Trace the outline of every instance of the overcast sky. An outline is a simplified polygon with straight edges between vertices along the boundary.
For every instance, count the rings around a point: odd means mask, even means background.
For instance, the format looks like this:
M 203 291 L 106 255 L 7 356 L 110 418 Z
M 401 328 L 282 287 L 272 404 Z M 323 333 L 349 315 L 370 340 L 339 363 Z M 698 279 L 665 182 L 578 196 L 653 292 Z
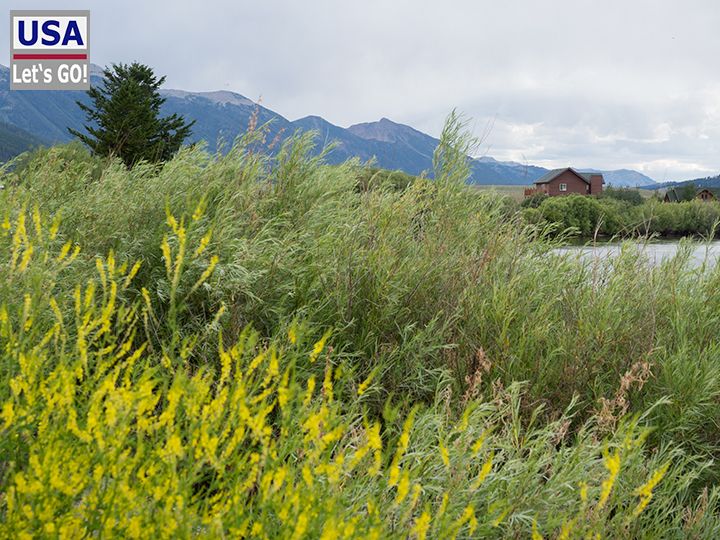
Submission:
M 487 134 L 480 154 L 539 165 L 637 169 L 659 181 L 686 179 L 720 173 L 720 8 L 718 0 L 439 0 L 432 2 L 417 0 L 254 0 L 179 0 L 167 1 L 135 0 L 9 1 L 9 9 L 91 9 L 91 61 L 100 64 L 141 60 L 167 76 L 166 87 L 197 91 L 222 89 L 236 91 L 293 120 L 313 113 L 341 126 L 387 117 L 437 136 L 449 111 L 455 107 L 471 118 L 477 135 Z M 0 39 L 8 43 L 8 20 L 0 26 Z M 1 62 L 7 66 L 9 51 L 3 48 Z

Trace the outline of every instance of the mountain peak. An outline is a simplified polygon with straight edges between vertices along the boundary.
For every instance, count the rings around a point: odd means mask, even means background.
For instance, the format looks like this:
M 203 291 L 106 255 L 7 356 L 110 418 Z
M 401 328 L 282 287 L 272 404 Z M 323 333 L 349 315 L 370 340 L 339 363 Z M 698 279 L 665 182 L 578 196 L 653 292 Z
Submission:
M 255 102 L 237 93 L 223 90 L 207 92 L 190 92 L 182 90 L 170 89 L 161 89 L 161 93 L 165 96 L 183 99 L 187 99 L 193 97 L 201 97 L 219 105 L 230 105 L 247 107 L 248 106 L 255 106 Z
M 437 143 L 437 140 L 409 126 L 395 122 L 383 116 L 379 121 L 373 122 L 355 124 L 346 129 L 353 134 L 364 139 L 375 140 L 383 142 L 389 142 L 406 141 L 410 139 L 418 139 L 431 140 Z

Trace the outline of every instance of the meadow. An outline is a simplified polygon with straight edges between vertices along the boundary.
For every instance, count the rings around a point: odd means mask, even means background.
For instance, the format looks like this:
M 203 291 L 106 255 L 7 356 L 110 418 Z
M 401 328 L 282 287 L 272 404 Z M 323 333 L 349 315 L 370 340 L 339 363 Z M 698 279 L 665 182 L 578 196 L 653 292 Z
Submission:
M 312 136 L 293 136 L 273 159 L 259 150 L 263 129 L 245 134 L 226 155 L 210 155 L 200 147 L 186 148 L 164 166 L 141 164 L 129 170 L 117 160 L 102 160 L 73 145 L 34 152 L 3 172 L 0 208 L 0 535 L 4 537 L 315 538 L 708 538 L 719 537 L 720 359 L 720 268 L 688 266 L 687 250 L 652 268 L 629 243 L 617 258 L 589 265 L 553 251 L 565 239 L 555 224 L 529 223 L 503 195 L 467 188 L 469 140 L 458 117 L 450 116 L 435 156 L 434 179 L 401 179 L 372 173 L 358 161 L 330 167 L 311 154 Z

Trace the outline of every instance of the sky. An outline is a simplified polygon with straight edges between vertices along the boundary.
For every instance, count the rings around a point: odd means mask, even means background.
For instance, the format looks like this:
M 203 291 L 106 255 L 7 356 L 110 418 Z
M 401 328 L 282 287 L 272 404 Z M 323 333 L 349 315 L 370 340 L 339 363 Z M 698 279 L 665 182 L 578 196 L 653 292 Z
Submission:
M 715 0 L 435 0 L 301 0 L 178 0 L 168 1 L 136 0 L 8 1 L 8 9 L 91 9 L 91 61 L 99 65 L 140 60 L 167 77 L 166 87 L 195 91 L 226 90 L 237 92 L 292 120 L 314 114 L 343 127 L 386 117 L 437 137 L 449 112 L 455 108 L 468 118 L 470 128 L 483 140 L 475 154 L 543 166 L 638 170 L 658 181 L 688 179 L 720 174 L 720 4 Z M 0 42 L 9 43 L 8 20 L 0 26 Z M 9 65 L 9 49 L 1 50 L 0 63 Z

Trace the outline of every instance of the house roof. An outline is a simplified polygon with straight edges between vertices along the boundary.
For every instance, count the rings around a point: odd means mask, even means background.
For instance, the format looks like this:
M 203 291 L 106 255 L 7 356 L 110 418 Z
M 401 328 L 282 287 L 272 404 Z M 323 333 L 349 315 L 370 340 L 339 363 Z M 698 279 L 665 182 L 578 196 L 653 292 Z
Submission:
M 707 191 L 709 192 L 717 198 L 720 198 L 720 188 L 704 187 L 702 187 L 697 189 L 696 196 L 702 192 L 703 191 Z
M 582 180 L 588 184 L 590 184 L 590 180 L 591 176 L 599 176 L 603 177 L 601 173 L 582 173 L 570 167 L 566 167 L 549 171 L 541 177 L 534 181 L 534 184 L 543 184 L 548 183 L 552 181 L 558 176 L 566 171 L 570 171 L 580 178 Z M 603 181 L 604 184 L 604 178 Z
M 679 202 L 681 198 L 677 188 L 668 188 L 665 193 L 665 197 L 668 202 Z M 710 192 L 715 198 L 720 199 L 720 188 L 706 187 L 698 187 L 695 191 L 694 197 L 697 197 L 701 192 L 706 191 Z

